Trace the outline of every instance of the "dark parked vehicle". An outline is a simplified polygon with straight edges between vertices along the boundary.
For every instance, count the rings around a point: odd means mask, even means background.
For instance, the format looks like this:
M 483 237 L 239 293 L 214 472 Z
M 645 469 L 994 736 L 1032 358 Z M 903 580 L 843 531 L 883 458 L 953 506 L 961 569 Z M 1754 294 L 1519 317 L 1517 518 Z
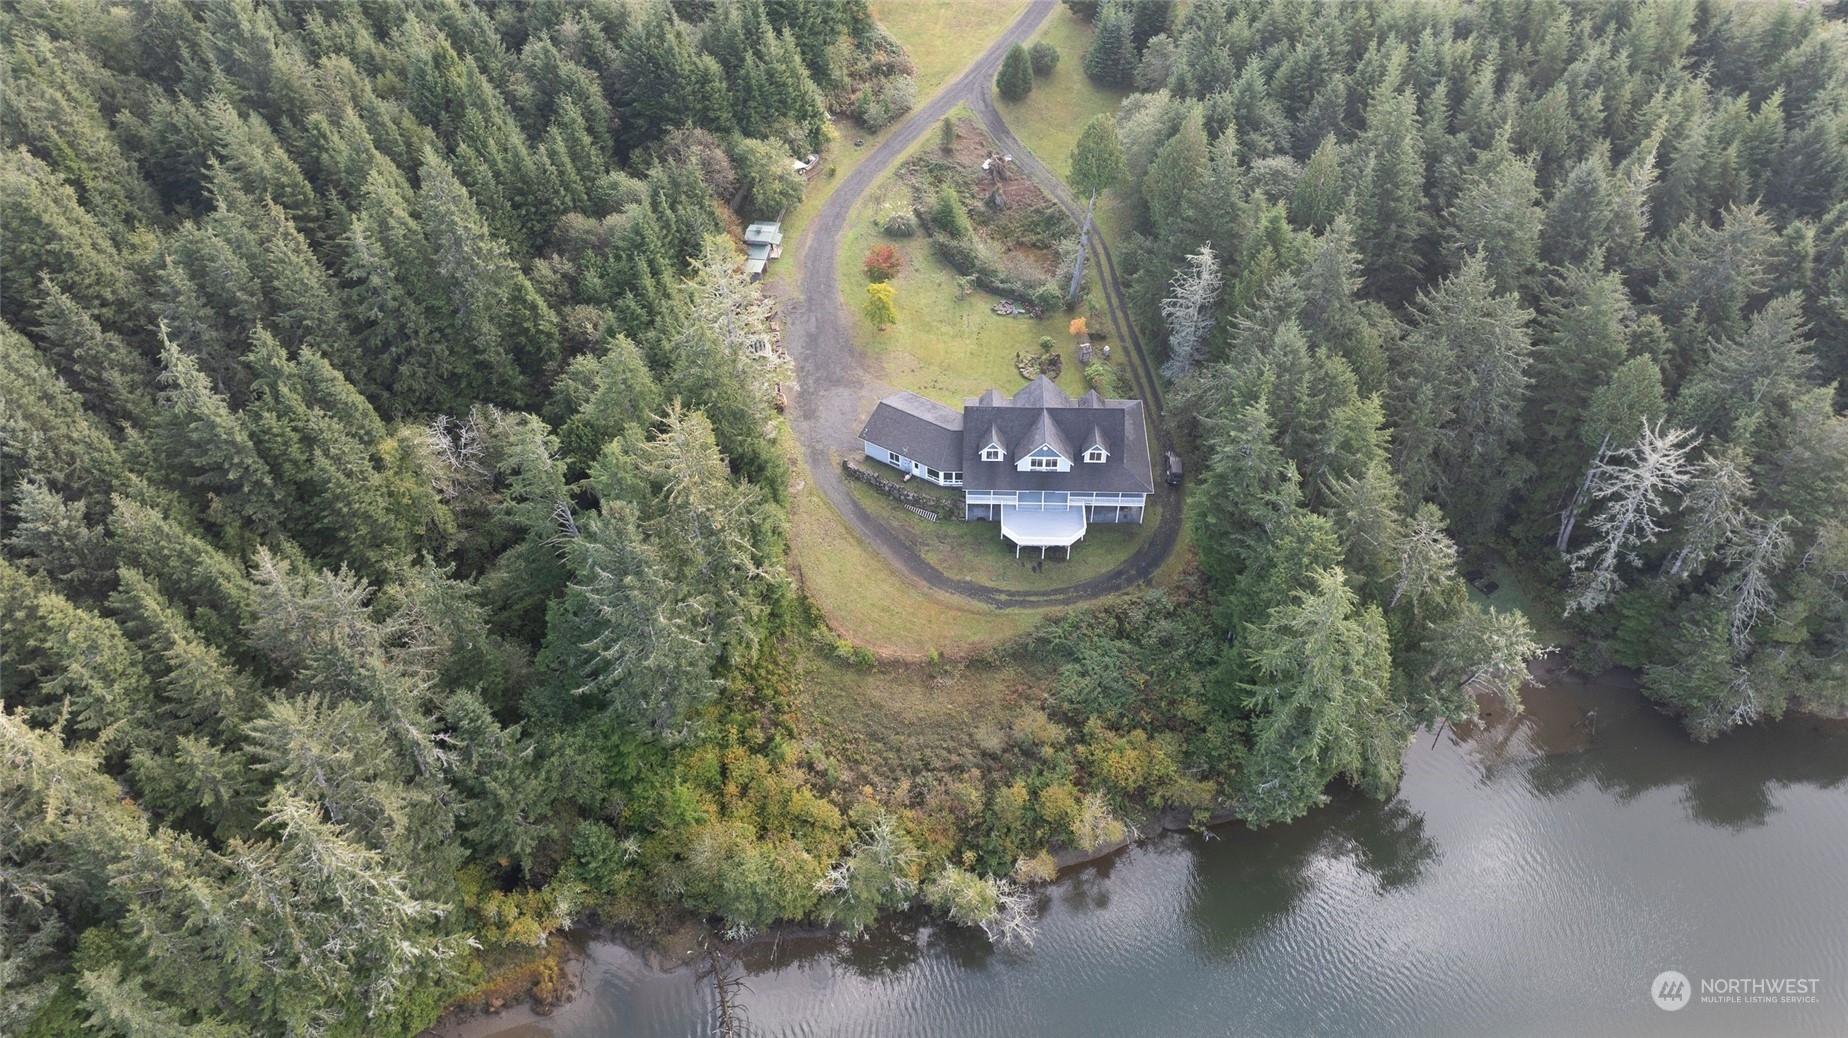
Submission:
M 1165 455 L 1165 482 L 1171 486 L 1177 486 L 1181 484 L 1183 476 L 1183 467 L 1181 458 L 1176 452 L 1168 451 Z

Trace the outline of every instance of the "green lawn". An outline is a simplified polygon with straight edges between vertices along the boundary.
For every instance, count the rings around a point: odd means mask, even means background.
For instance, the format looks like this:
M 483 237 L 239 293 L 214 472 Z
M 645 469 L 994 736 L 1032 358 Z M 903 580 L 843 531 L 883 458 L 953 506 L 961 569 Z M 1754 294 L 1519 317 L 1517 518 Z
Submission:
M 1049 42 L 1061 52 L 1060 64 L 1050 76 L 1035 77 L 1033 91 L 1018 103 L 997 99 L 997 107 L 1009 127 L 1036 156 L 1062 178 L 1069 172 L 1069 156 L 1085 126 L 1098 114 L 1113 113 L 1127 92 L 1099 88 L 1084 74 L 1081 60 L 1092 36 L 1092 27 L 1062 6 L 1050 15 L 1034 42 Z
M 962 521 L 950 513 L 932 523 L 870 488 L 856 482 L 850 486 L 860 502 L 944 574 L 999 588 L 1021 590 L 1053 590 L 1106 574 L 1125 561 L 1154 529 L 1160 518 L 1159 504 L 1148 507 L 1144 524 L 1092 524 L 1083 540 L 1073 546 L 1071 560 L 1066 561 L 1063 549 L 1051 548 L 1042 561 L 1038 549 L 1023 549 L 1018 559 L 1012 547 L 1000 539 L 999 523 Z
M 854 322 L 855 339 L 866 350 L 879 377 L 887 383 L 954 406 L 992 387 L 1010 394 L 1025 384 L 1013 365 L 1016 352 L 1024 350 L 1037 355 L 1039 337 L 1050 336 L 1066 362 L 1059 386 L 1074 397 L 1088 391 L 1068 329 L 1071 315 L 1060 311 L 1039 320 L 1022 317 L 998 317 L 990 309 L 999 299 L 983 291 L 958 299 L 954 271 L 939 259 L 923 236 L 898 240 L 882 234 L 878 222 L 888 210 L 909 205 L 909 188 L 893 173 L 874 186 L 853 212 L 840 256 L 839 272 L 845 304 Z M 905 269 L 894 281 L 899 322 L 880 331 L 862 313 L 867 282 L 862 265 L 867 250 L 878 243 L 894 245 L 906 259 Z M 930 135 L 917 149 L 936 149 L 936 135 Z
M 1472 585 L 1468 591 L 1472 599 L 1504 611 L 1518 610 L 1525 614 L 1538 641 L 1545 645 L 1566 646 L 1574 643 L 1575 637 L 1556 612 L 1537 603 L 1522 586 L 1520 576 L 1498 555 L 1493 555 L 1482 568 L 1488 579 L 1499 585 L 1493 593 L 1485 596 Z
M 1048 613 L 1043 610 L 998 610 L 915 584 L 864 543 L 819 491 L 793 451 L 794 436 L 783 436 L 783 442 L 789 444 L 796 490 L 790 497 L 790 558 L 802 586 L 840 636 L 885 655 L 919 659 L 935 651 L 947 656 L 965 656 L 1005 642 L 1028 630 Z
M 914 63 L 920 105 L 931 97 L 953 76 L 961 72 L 1026 9 L 1025 0 L 877 0 L 871 5 L 874 19 L 902 43 Z

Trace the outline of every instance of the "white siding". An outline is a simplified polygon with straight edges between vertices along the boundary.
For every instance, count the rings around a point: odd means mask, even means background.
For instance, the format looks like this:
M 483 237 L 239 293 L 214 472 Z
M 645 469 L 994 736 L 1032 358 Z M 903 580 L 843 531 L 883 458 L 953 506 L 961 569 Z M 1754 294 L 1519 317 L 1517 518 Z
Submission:
M 870 441 L 863 440 L 864 454 L 871 459 L 940 486 L 953 487 L 962 485 L 961 472 L 936 472 L 924 463 L 915 461 Z

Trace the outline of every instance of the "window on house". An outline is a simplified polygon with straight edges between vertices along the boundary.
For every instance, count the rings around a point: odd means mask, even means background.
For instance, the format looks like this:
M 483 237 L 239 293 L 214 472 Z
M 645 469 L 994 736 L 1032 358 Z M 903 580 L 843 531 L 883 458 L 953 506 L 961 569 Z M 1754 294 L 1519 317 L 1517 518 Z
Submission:
M 963 474 L 960 472 L 950 472 L 945 475 L 945 482 L 954 483 L 961 483 L 963 480 Z
M 1105 452 L 1100 448 L 1094 448 L 1086 452 L 1084 460 L 1088 463 L 1103 463 L 1106 459 Z
M 899 466 L 902 465 L 902 460 L 900 456 L 894 452 L 887 451 L 887 456 L 890 463 L 895 466 Z
M 1029 458 L 1029 470 L 1057 470 L 1059 462 L 1058 458 Z
M 1000 447 L 991 445 L 983 449 L 982 456 L 983 461 L 1001 461 L 1004 453 Z
M 926 467 L 926 475 L 933 480 L 941 480 L 941 473 L 933 468 Z

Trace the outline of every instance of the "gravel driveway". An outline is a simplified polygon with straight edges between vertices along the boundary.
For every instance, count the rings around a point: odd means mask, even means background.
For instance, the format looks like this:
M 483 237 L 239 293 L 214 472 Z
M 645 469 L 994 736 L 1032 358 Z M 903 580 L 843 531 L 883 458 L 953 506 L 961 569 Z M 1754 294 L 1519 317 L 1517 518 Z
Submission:
M 1057 0 L 1033 0 L 1026 12 L 944 90 L 911 114 L 842 181 L 792 246 L 801 298 L 783 298 L 784 340 L 793 360 L 798 384 L 786 412 L 816 487 L 861 538 L 898 568 L 928 586 L 1000 608 L 1035 608 L 1076 604 L 1146 582 L 1169 556 L 1178 538 L 1181 520 L 1178 496 L 1165 486 L 1156 487 L 1163 514 L 1154 532 L 1123 565 L 1102 576 L 1067 587 L 1044 591 L 1007 590 L 949 577 L 928 562 L 853 497 L 840 470 L 840 459 L 863 454 L 858 432 L 877 401 L 894 390 L 873 376 L 865 354 L 853 340 L 851 323 L 843 303 L 836 264 L 850 212 L 870 186 L 959 103 L 968 103 L 994 138 L 1049 195 L 1077 219 L 1082 215 L 1062 183 L 1025 149 L 1001 121 L 990 96 L 993 79 L 1008 48 L 1028 41 L 1057 6 Z M 1123 307 L 1112 261 L 1101 235 L 1093 230 L 1090 253 L 1105 288 L 1112 324 L 1120 341 L 1135 347 L 1126 351 L 1138 389 L 1156 419 L 1158 443 L 1166 442 L 1152 380 Z

